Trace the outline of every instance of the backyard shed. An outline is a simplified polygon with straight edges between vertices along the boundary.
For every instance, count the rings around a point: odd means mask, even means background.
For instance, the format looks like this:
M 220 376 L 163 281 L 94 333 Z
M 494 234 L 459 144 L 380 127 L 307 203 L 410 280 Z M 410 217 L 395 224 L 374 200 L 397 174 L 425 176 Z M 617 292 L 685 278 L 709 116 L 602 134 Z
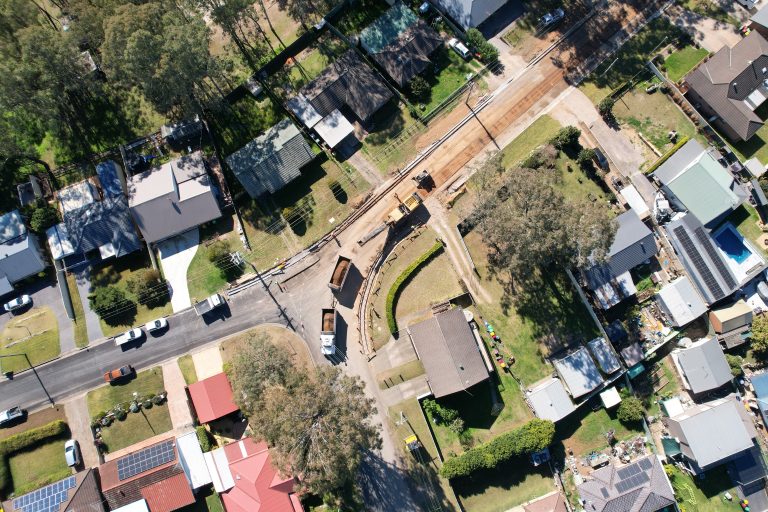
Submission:
M 569 354 L 559 359 L 553 361 L 554 367 L 571 395 L 575 399 L 581 397 L 598 388 L 604 381 L 598 369 L 586 348 L 582 346 Z
M 613 373 L 621 368 L 621 364 L 616 355 L 611 345 L 604 338 L 600 337 L 589 341 L 587 344 L 592 354 L 603 372 L 609 375 Z
M 717 339 L 713 338 L 700 340 L 687 348 L 674 350 L 671 355 L 680 374 L 693 394 L 697 395 L 714 390 L 730 382 L 733 378 L 728 363 Z
M 566 417 L 576 409 L 570 397 L 567 393 L 560 379 L 554 378 L 549 378 L 526 391 L 527 398 L 535 414 L 538 418 L 550 420 L 554 422 Z
M 625 201 L 632 211 L 634 211 L 642 221 L 650 215 L 650 209 L 634 185 L 630 185 L 619 190 L 619 194 L 623 197 Z
M 192 404 L 194 410 L 199 421 L 204 424 L 226 416 L 239 410 L 238 406 L 234 402 L 232 388 L 225 373 L 220 373 L 213 376 L 190 385 L 187 388 Z
M 709 318 L 715 333 L 720 334 L 747 327 L 752 323 L 753 317 L 753 310 L 744 300 L 740 300 L 727 307 L 710 311 Z
M 616 387 L 612 387 L 600 393 L 600 397 L 604 407 L 607 409 L 610 409 L 618 405 L 621 401 L 621 397 Z
M 707 307 L 687 276 L 681 276 L 662 287 L 660 291 L 656 294 L 657 303 L 671 325 L 675 327 L 683 327 L 706 313 Z
M 348 137 L 354 134 L 354 128 L 350 122 L 344 117 L 338 109 L 337 109 L 314 125 L 314 129 L 321 138 L 331 149 L 335 148 L 343 142 Z
M 446 396 L 469 388 L 488 379 L 489 375 L 480 352 L 480 348 L 465 317 L 462 308 L 454 308 L 408 327 L 407 332 L 419 358 L 422 362 L 426 371 L 429 385 L 435 398 Z

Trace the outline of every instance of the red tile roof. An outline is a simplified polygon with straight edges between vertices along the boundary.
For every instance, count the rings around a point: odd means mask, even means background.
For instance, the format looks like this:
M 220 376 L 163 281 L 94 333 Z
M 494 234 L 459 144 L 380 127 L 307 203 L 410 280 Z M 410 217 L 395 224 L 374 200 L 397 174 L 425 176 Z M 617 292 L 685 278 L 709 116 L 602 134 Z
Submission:
M 185 475 L 183 472 L 170 478 L 142 487 L 140 491 L 143 498 L 146 500 L 149 510 L 153 512 L 170 512 L 194 503 L 195 499 Z
M 231 386 L 225 374 L 221 373 L 188 386 L 188 391 L 198 418 L 201 423 L 207 423 L 225 416 L 238 410 L 238 406 L 233 402 L 233 394 Z
M 282 477 L 272 465 L 271 458 L 267 445 L 262 442 L 257 443 L 248 438 L 235 443 L 231 443 L 224 448 L 229 463 L 229 467 L 235 482 L 235 487 L 221 495 L 227 512 L 303 512 L 300 502 L 293 493 L 294 479 Z

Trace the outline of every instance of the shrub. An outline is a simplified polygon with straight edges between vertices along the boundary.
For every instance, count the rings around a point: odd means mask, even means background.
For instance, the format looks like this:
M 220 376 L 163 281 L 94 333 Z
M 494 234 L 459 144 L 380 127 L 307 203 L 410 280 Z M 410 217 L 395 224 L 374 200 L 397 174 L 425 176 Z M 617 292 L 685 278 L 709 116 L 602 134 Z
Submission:
M 555 431 L 554 423 L 548 420 L 534 419 L 523 426 L 494 438 L 492 441 L 466 451 L 462 455 L 447 459 L 440 470 L 441 476 L 448 479 L 466 476 L 480 469 L 493 469 L 499 464 L 515 457 L 525 456 L 545 448 L 551 444 Z
M 396 321 L 394 315 L 394 310 L 397 300 L 402 289 L 421 266 L 428 262 L 443 249 L 442 242 L 438 241 L 434 246 L 407 267 L 397 278 L 391 287 L 386 298 L 386 314 L 388 327 L 392 335 L 396 334 L 398 330 Z
M 523 168 L 534 169 L 538 169 L 544 165 L 545 161 L 542 152 L 538 150 L 534 150 L 528 157 L 521 162 L 520 166 Z
M 577 128 L 573 126 L 567 126 L 560 129 L 554 137 L 549 141 L 553 146 L 559 150 L 564 151 L 572 150 L 574 153 L 578 152 L 581 148 L 579 141 L 581 131 Z
M 684 136 L 666 153 L 647 169 L 643 172 L 646 174 L 649 174 L 653 172 L 675 153 L 678 150 L 686 143 L 690 140 L 690 137 Z
M 641 401 L 641 400 L 635 397 L 630 397 L 623 400 L 619 406 L 617 412 L 617 418 L 623 423 L 636 423 L 642 420 L 645 414 L 645 410 Z
M 115 411 L 115 416 L 118 421 L 124 421 L 127 417 L 128 413 L 124 410 L 123 409 L 119 409 Z
M 726 354 L 726 358 L 730 368 L 733 377 L 740 377 L 743 373 L 742 365 L 743 359 L 741 356 L 730 354 Z
M 594 149 L 590 148 L 585 148 L 578 152 L 577 158 L 577 162 L 582 168 L 592 166 L 593 162 L 596 157 L 596 153 Z
M 410 81 L 409 86 L 411 94 L 415 99 L 421 102 L 425 102 L 428 101 L 431 92 L 431 88 L 427 80 L 420 76 L 416 76 Z
M 608 96 L 601 101 L 598 105 L 598 111 L 603 118 L 607 121 L 614 121 L 615 117 L 613 113 L 613 109 L 615 105 L 616 100 L 612 96 Z
M 196 429 L 196 434 L 200 445 L 203 452 L 209 452 L 213 449 L 213 444 L 209 433 L 207 429 L 203 426 L 197 426 Z
M 129 305 L 135 306 L 134 302 L 126 297 L 125 293 L 120 289 L 114 286 L 109 285 L 104 287 L 97 287 L 93 293 L 89 297 L 90 308 L 95 311 L 103 320 L 116 310 L 124 308 Z
M 463 421 L 459 416 L 458 411 L 443 406 L 434 400 L 432 399 L 426 399 L 421 403 L 424 409 L 436 425 L 447 425 L 450 429 L 450 425 L 458 420 Z
M 50 206 L 44 206 L 34 210 L 30 218 L 30 226 L 33 231 L 41 233 L 59 222 L 59 215 L 58 210 Z
M 167 291 L 165 288 L 159 272 L 154 269 L 140 269 L 129 277 L 126 282 L 126 287 L 128 291 L 136 296 L 139 304 L 146 305 L 151 308 L 159 306 L 167 302 Z
M 218 240 L 209 246 L 207 257 L 210 262 L 220 269 L 229 266 L 231 262 L 229 256 L 231 252 L 231 247 L 228 240 Z
M 475 28 L 469 28 L 466 33 L 466 38 L 468 45 L 478 53 L 478 58 L 485 64 L 496 62 L 500 56 L 497 48 L 486 40 L 480 31 Z
M 451 421 L 447 428 L 458 435 L 459 435 L 466 430 L 465 422 L 462 418 L 458 417 Z

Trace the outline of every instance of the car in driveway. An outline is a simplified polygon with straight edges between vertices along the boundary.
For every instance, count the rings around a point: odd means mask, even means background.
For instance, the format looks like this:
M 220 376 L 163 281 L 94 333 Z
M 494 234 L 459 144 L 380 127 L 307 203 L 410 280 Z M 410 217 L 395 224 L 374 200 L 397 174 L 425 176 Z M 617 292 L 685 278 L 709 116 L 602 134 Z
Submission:
M 4 310 L 7 312 L 13 312 L 32 304 L 32 300 L 30 296 L 25 294 L 4 304 Z
M 449 39 L 448 46 L 451 48 L 461 57 L 465 60 L 470 60 L 472 57 L 470 50 L 460 41 L 456 38 Z
M 79 465 L 81 461 L 81 454 L 79 444 L 76 440 L 70 439 L 65 444 L 65 458 L 66 462 L 69 467 L 74 467 Z
M 142 338 L 144 334 L 140 328 L 134 328 L 119 335 L 114 338 L 116 346 L 120 346 L 126 343 L 128 343 Z
M 0 426 L 4 426 L 15 422 L 21 419 L 25 416 L 25 411 L 19 406 L 15 406 L 11 408 L 0 412 Z
M 168 327 L 168 322 L 166 318 L 163 317 L 152 321 L 146 324 L 144 327 L 148 333 L 151 333 L 159 331 Z
M 112 383 L 128 377 L 134 374 L 135 370 L 131 365 L 125 365 L 125 366 L 109 371 L 104 374 L 104 380 L 108 383 Z

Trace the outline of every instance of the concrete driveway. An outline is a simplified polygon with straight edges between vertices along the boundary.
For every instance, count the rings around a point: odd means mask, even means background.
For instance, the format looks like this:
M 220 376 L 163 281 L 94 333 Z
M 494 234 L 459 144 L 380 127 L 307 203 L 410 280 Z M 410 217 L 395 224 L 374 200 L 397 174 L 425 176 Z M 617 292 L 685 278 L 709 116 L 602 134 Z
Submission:
M 162 269 L 168 284 L 171 301 L 174 313 L 191 307 L 191 301 L 188 288 L 187 273 L 190 264 L 198 248 L 199 242 L 199 232 L 196 228 L 158 244 Z
M 692 34 L 697 43 L 710 52 L 716 52 L 724 46 L 733 47 L 741 38 L 735 26 L 703 16 L 681 8 L 678 8 L 676 12 L 670 16 L 674 24 L 684 29 Z

